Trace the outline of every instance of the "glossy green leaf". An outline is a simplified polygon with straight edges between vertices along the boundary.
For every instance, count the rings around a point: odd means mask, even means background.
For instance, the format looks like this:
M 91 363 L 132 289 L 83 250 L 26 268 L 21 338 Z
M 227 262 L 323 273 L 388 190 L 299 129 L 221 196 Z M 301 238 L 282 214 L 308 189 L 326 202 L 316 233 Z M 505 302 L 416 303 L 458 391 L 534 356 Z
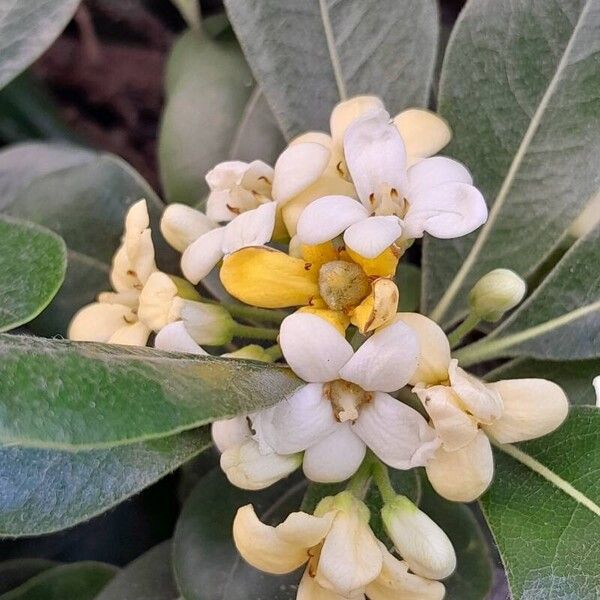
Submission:
M 51 45 L 71 19 L 81 0 L 0 0 L 0 89 L 33 62 Z
M 162 117 L 159 138 L 159 161 L 162 184 L 168 201 L 197 205 L 209 190 L 203 177 L 216 164 L 228 158 L 231 144 L 253 87 L 252 76 L 237 43 L 231 34 L 225 34 L 215 40 L 198 29 L 184 33 L 174 46 L 167 69 L 166 82 L 168 101 Z
M 291 512 L 299 508 L 307 483 L 295 476 L 260 492 L 250 492 L 232 487 L 218 467 L 203 477 L 185 503 L 177 525 L 173 540 L 173 550 L 175 577 L 182 595 L 187 600 L 245 600 L 251 598 L 263 598 L 271 600 L 294 600 L 301 572 L 281 577 L 270 576 L 247 565 L 238 554 L 230 532 L 237 508 L 252 503 L 258 515 L 267 524 L 278 524 Z
M 50 302 L 58 290 L 65 276 L 66 264 L 66 248 L 62 239 L 49 230 L 27 222 L 0 216 L 0 331 L 6 331 L 17 327 L 29 321 L 41 312 Z
M 144 348 L 5 335 L 0 340 L 0 442 L 35 448 L 70 449 L 97 449 L 162 437 L 202 426 L 214 420 L 254 411 L 274 404 L 297 389 L 302 383 L 288 367 L 252 361 L 176 354 Z
M 492 564 L 489 549 L 480 527 L 472 511 L 467 505 L 448 501 L 439 496 L 432 488 L 425 475 L 421 472 L 421 492 L 418 499 L 419 507 L 441 527 L 451 540 L 457 555 L 457 567 L 454 573 L 443 582 L 446 587 L 446 593 L 445 600 L 486 600 L 490 591 L 492 580 Z
M 206 449 L 211 444 L 207 431 L 194 431 L 166 438 L 104 450 L 77 452 L 32 449 L 5 446 L 0 449 L 0 536 L 30 536 L 61 530 L 87 520 L 107 510 L 150 485 Z
M 21 558 L 3 561 L 0 565 L 0 594 L 3 594 L 21 585 L 31 578 L 57 565 L 57 563 L 51 560 L 31 558 Z
M 581 600 L 597 600 L 600 584 L 600 572 L 597 565 L 600 551 L 600 481 L 597 475 L 600 468 L 600 409 L 588 407 L 575 407 L 564 425 L 556 432 L 546 437 L 508 449 L 512 456 L 502 451 L 495 452 L 496 472 L 493 484 L 481 502 L 506 567 L 514 600 L 563 600 L 567 598 Z
M 128 565 L 117 574 L 94 600 L 177 600 L 180 596 L 174 579 L 171 561 L 172 547 L 171 541 L 168 540 L 153 548 Z
M 577 242 L 524 304 L 487 337 L 456 352 L 456 357 L 465 365 L 505 356 L 528 356 L 542 359 L 559 360 L 589 359 L 600 356 L 600 226 Z
M 489 381 L 497 381 L 503 379 L 538 377 L 553 381 L 561 386 L 565 391 L 572 405 L 595 405 L 596 397 L 592 382 L 594 378 L 600 374 L 600 359 L 594 359 L 583 361 L 566 361 L 562 362 L 538 360 L 534 359 L 519 358 L 508 362 L 487 374 L 485 379 Z
M 93 600 L 100 591 L 114 576 L 119 571 L 115 566 L 96 562 L 80 562 L 67 565 L 58 566 L 48 570 L 32 578 L 20 587 L 0 596 L 0 600 Z
M 333 0 L 310 0 L 300 3 L 293 0 L 265 0 L 255 3 L 239 0 L 225 0 L 226 9 L 248 61 L 284 133 L 289 138 L 309 129 L 328 130 L 330 111 L 337 102 L 353 95 L 371 93 L 382 97 L 390 111 L 395 112 L 407 107 L 427 105 L 437 48 L 438 22 L 436 3 L 430 0 L 381 0 L 375 3 L 352 0 L 337 2 Z
M 598 67 L 600 6 L 596 0 L 470 0 L 453 32 L 445 58 L 440 87 L 439 110 L 454 129 L 453 143 L 443 152 L 465 162 L 492 208 L 487 224 L 474 234 L 451 241 L 426 239 L 424 258 L 425 280 L 424 308 L 437 321 L 449 325 L 465 312 L 469 288 L 483 275 L 496 267 L 509 268 L 528 278 L 558 244 L 572 222 L 600 186 L 600 171 L 597 158 L 600 154 L 600 71 Z
M 42 334 L 65 334 L 68 323 L 78 308 L 94 300 L 98 292 L 109 288 L 108 275 L 113 255 L 120 244 L 126 212 L 131 205 L 142 198 L 146 199 L 150 214 L 159 266 L 169 271 L 177 264 L 176 254 L 163 241 L 158 228 L 159 219 L 164 205 L 143 178 L 126 163 L 115 156 L 104 154 L 88 161 L 38 177 L 22 190 L 7 209 L 10 214 L 39 223 L 61 235 L 67 244 L 69 263 L 65 284 L 54 302 L 45 313 L 43 321 L 34 324 L 34 332 Z

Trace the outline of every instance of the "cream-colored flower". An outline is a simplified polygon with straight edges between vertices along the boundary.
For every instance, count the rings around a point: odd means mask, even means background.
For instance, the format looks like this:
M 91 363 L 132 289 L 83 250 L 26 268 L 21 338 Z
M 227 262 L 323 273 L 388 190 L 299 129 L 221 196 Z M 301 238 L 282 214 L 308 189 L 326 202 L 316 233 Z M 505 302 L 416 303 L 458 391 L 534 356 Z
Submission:
M 441 441 L 441 447 L 427 463 L 426 470 L 433 487 L 443 496 L 451 500 L 467 502 L 475 499 L 485 491 L 493 477 L 493 457 L 488 435 L 501 443 L 511 443 L 540 437 L 556 429 L 565 420 L 568 410 L 568 401 L 564 392 L 558 385 L 543 379 L 519 379 L 485 383 L 461 369 L 451 355 L 448 340 L 439 326 L 425 316 L 415 313 L 400 313 L 397 318 L 410 327 L 418 336 L 421 352 L 417 368 L 410 380 L 414 392 L 421 400 Z
M 389 393 L 399 389 L 407 383 L 415 369 L 418 352 L 416 340 L 410 329 L 400 322 L 379 329 L 355 351 L 336 327 L 316 314 L 298 312 L 286 318 L 281 325 L 279 340 L 284 357 L 293 371 L 308 383 L 290 397 L 284 399 L 273 407 L 250 416 L 258 443 L 282 455 L 304 451 L 303 469 L 309 479 L 321 482 L 341 481 L 351 476 L 361 464 L 368 447 L 387 464 L 400 469 L 407 469 L 425 464 L 439 445 L 435 433 L 418 412 L 392 397 Z
M 166 207 L 161 218 L 160 227 L 161 232 L 166 241 L 175 249 L 179 252 L 183 252 L 187 247 L 202 235 L 219 226 L 204 213 L 189 206 L 183 204 L 173 203 Z
M 84 307 L 77 312 L 71 321 L 68 332 L 69 339 L 80 341 L 91 341 L 140 346 L 146 345 L 151 329 L 147 324 L 138 319 L 138 309 L 140 294 L 145 284 L 156 269 L 149 217 L 145 200 L 141 200 L 131 206 L 125 218 L 125 228 L 121 245 L 114 256 L 110 276 L 114 292 L 104 292 L 98 295 L 98 301 Z

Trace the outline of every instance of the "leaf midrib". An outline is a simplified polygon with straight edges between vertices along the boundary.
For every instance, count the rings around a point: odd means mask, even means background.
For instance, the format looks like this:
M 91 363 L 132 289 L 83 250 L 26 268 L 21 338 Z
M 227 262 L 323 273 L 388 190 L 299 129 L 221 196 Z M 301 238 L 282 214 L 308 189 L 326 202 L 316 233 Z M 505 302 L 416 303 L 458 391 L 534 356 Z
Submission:
M 588 0 L 583 8 L 551 80 L 539 103 L 524 135 L 490 211 L 488 220 L 476 240 L 453 280 L 431 312 L 430 317 L 439 323 L 450 307 L 453 300 L 461 289 L 483 246 L 489 237 L 491 230 L 500 211 L 503 206 L 514 181 L 516 175 L 526 154 L 531 141 L 538 130 L 541 120 L 558 84 L 584 18 L 593 0 Z
M 329 15 L 329 10 L 325 0 L 319 0 L 319 7 L 329 55 L 340 100 L 343 101 L 347 99 L 347 92 L 340 61 L 338 54 L 334 35 Z

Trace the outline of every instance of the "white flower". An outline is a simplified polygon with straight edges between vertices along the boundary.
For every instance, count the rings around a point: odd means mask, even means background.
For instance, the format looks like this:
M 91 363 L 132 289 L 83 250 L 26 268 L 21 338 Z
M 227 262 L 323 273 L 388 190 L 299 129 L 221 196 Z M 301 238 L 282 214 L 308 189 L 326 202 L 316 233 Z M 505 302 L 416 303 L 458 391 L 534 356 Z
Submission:
M 308 384 L 273 407 L 252 416 L 252 425 L 259 443 L 281 454 L 305 451 L 303 466 L 306 476 L 315 481 L 326 482 L 341 481 L 352 475 L 361 463 L 368 446 L 387 464 L 400 469 L 407 469 L 425 464 L 438 445 L 434 432 L 419 413 L 388 394 L 407 384 L 415 368 L 418 349 L 416 338 L 410 328 L 399 322 L 380 328 L 355 352 L 337 328 L 321 317 L 308 313 L 295 313 L 282 322 L 279 339 L 283 354 L 292 370 Z
M 462 164 L 444 157 L 425 158 L 408 167 L 407 150 L 401 135 L 384 109 L 366 112 L 348 127 L 344 136 L 344 152 L 347 165 L 362 206 L 350 197 L 328 195 L 310 204 L 300 216 L 297 232 L 302 242 L 308 244 L 320 244 L 344 233 L 344 241 L 349 248 L 367 258 L 375 258 L 397 239 L 408 240 L 424 236 L 424 231 L 438 238 L 455 238 L 471 232 L 484 223 L 487 218 L 487 208 L 483 197 L 473 185 L 471 176 Z
M 399 313 L 399 318 L 418 335 L 421 352 L 416 370 L 409 381 L 414 385 L 413 391 L 421 400 L 441 441 L 441 446 L 426 465 L 428 477 L 436 491 L 450 500 L 466 502 L 474 500 L 485 491 L 493 477 L 493 456 L 487 434 L 500 443 L 511 443 L 540 437 L 556 429 L 565 420 L 568 410 L 568 401 L 563 391 L 558 385 L 543 379 L 519 379 L 485 383 L 461 369 L 451 355 L 448 340 L 439 326 L 425 316 L 415 313 Z
M 233 532 L 236 545 L 243 558 L 253 566 L 268 573 L 279 574 L 291 572 L 306 563 L 308 563 L 297 593 L 297 600 L 321 600 L 364 599 L 366 594 L 373 600 L 390 600 L 417 598 L 428 600 L 441 600 L 444 594 L 444 585 L 408 573 L 408 565 L 394 558 L 376 538 L 368 525 L 369 511 L 365 504 L 346 491 L 334 497 L 326 497 L 318 505 L 314 515 L 298 512 L 290 514 L 283 523 L 275 527 L 262 524 L 250 504 L 239 509 L 234 521 Z
M 161 218 L 160 227 L 162 235 L 169 244 L 179 252 L 183 252 L 188 246 L 202 235 L 217 227 L 216 223 L 202 212 L 184 204 L 173 203 L 166 207 Z
M 115 292 L 103 292 L 98 297 L 98 301 L 84 307 L 77 312 L 71 321 L 68 332 L 69 339 L 79 341 L 93 341 L 128 345 L 145 346 L 151 331 L 150 327 L 138 319 L 138 309 L 140 294 L 145 284 L 156 269 L 149 217 L 145 200 L 141 200 L 131 206 L 125 218 L 125 228 L 121 245 L 114 256 L 110 275 L 111 283 Z

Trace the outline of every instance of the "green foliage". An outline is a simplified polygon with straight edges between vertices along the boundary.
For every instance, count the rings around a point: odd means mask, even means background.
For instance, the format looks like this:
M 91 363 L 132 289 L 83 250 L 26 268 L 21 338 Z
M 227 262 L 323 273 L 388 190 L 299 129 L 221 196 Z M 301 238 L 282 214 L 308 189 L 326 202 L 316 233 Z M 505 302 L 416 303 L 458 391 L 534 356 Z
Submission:
M 510 268 L 527 279 L 557 245 L 573 220 L 600 186 L 600 171 L 592 157 L 600 153 L 600 70 L 597 62 L 600 9 L 596 0 L 561 0 L 553 3 L 542 0 L 470 0 L 455 27 L 445 57 L 440 86 L 439 109 L 454 130 L 453 143 L 444 151 L 467 165 L 492 208 L 487 224 L 472 235 L 452 240 L 426 239 L 424 258 L 424 308 L 434 319 L 447 325 L 464 315 L 468 290 L 481 276 L 496 267 Z
M 481 502 L 506 566 L 514 599 L 557 600 L 567 598 L 582 600 L 595 600 L 600 588 L 600 573 L 597 559 L 600 549 L 600 484 L 597 475 L 600 464 L 598 449 L 600 441 L 600 412 L 597 408 L 579 407 L 573 409 L 567 422 L 556 432 L 544 438 L 520 445 L 519 449 L 546 468 L 549 472 L 535 472 L 502 451 L 496 452 L 496 478 Z M 576 499 L 560 488 L 564 483 L 574 487 L 579 495 Z M 592 503 L 595 508 L 586 506 L 585 502 Z
M 353 95 L 369 93 L 381 96 L 392 112 L 416 105 L 427 105 L 437 49 L 438 28 L 436 3 L 430 0 L 379 0 L 376 5 L 358 0 L 335 2 L 331 0 L 311 0 L 301 3 L 290 0 L 265 0 L 259 3 L 250 3 L 244 0 L 225 0 L 225 6 L 248 61 L 287 139 L 309 129 L 328 130 L 329 113 L 336 103 Z
M 57 565 L 57 563 L 51 560 L 22 558 L 9 560 L 0 563 L 0 594 L 4 594 L 9 591 L 20 586 L 31 578 Z
M 66 264 L 66 248 L 62 239 L 47 229 L 22 221 L 0 216 L 0 332 L 12 329 L 31 320 L 45 308 L 57 292 L 65 276 Z
M 38 58 L 52 43 L 59 35 L 70 20 L 81 0 L 20 0 L 16 2 L 4 1 L 0 4 L 0 89 Z

